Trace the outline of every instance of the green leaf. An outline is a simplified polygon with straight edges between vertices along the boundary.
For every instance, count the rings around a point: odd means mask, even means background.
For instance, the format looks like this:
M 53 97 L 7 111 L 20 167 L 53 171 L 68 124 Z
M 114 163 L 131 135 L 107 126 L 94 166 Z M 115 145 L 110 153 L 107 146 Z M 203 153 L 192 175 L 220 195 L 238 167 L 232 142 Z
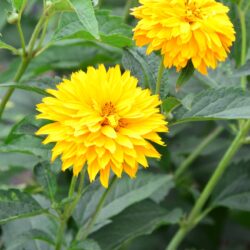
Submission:
M 6 87 L 4 88 L 8 87 L 7 88 L 11 87 L 20 89 L 33 92 L 37 93 L 41 95 L 48 95 L 48 93 L 44 90 L 37 87 L 30 86 L 22 84 L 10 83 L 2 83 L 4 84 L 0 84 L 0 87 Z
M 237 77 L 248 76 L 250 75 L 250 60 L 248 60 L 245 65 L 234 71 L 232 77 L 236 77 L 237 79 Z
M 107 197 L 103 207 L 95 223 L 101 223 L 113 216 L 119 213 L 127 207 L 137 202 L 149 197 L 157 191 L 164 190 L 165 196 L 174 185 L 173 181 L 172 176 L 168 175 L 164 175 L 149 173 L 141 171 L 137 175 L 136 179 L 131 179 L 125 176 L 117 181 L 115 185 L 110 192 Z M 100 198 L 105 190 L 101 186 L 91 185 L 89 189 L 85 193 L 79 202 L 73 216 L 76 222 L 79 226 L 84 225 L 91 215 L 93 214 Z
M 191 60 L 190 59 L 186 67 L 182 69 L 180 75 L 177 80 L 176 86 L 176 90 L 179 91 L 180 88 L 190 79 L 194 72 L 194 70 L 195 70 Z
M 71 0 L 71 2 L 72 6 L 84 28 L 85 29 L 98 40 L 100 39 L 98 24 L 95 14 L 92 1 L 90 0 L 83 0 L 85 1 L 79 0 Z
M 1 238 L 6 250 L 38 250 L 54 250 L 56 246 L 52 246 L 53 242 L 55 242 L 56 238 L 56 233 L 58 229 L 58 224 L 53 218 L 43 214 L 42 215 L 38 215 L 34 217 L 27 218 L 11 221 L 3 225 L 2 226 L 2 233 Z M 44 203 L 40 200 L 39 202 Z
M 71 4 L 70 1 L 71 0 L 53 0 L 52 2 L 53 4 L 50 11 L 53 12 L 59 12 L 68 11 L 72 11 L 75 9 L 73 9 Z
M 50 94 L 45 90 L 53 88 L 51 89 L 53 89 L 57 86 L 55 85 L 59 83 L 62 81 L 60 77 L 56 76 L 52 78 L 50 77 L 44 77 L 33 80 L 29 82 L 28 80 L 26 83 L 26 81 L 18 83 L 11 83 L 13 82 L 7 83 L 2 83 L 1 82 L 0 87 L 13 87 L 19 89 L 36 93 L 45 96 L 49 96 Z
M 70 247 L 69 250 L 101 250 L 101 249 L 97 242 L 91 239 L 87 239 L 83 241 L 78 243 L 74 246 Z
M 112 218 L 112 223 L 107 225 L 95 233 L 90 236 L 90 237 L 95 239 L 100 245 L 102 250 L 116 250 L 120 248 L 123 244 L 137 237 L 142 235 L 146 235 L 151 233 L 157 228 L 161 225 L 174 224 L 178 222 L 182 214 L 180 209 L 175 209 L 171 211 L 168 211 L 148 199 L 139 203 L 135 204 L 131 206 L 125 210 L 120 214 Z
M 194 121 L 214 120 L 217 119 L 250 119 L 250 91 L 244 92 L 239 88 L 230 87 L 230 88 L 211 89 L 203 91 L 194 97 L 190 110 L 184 109 L 186 108 L 181 108 L 176 112 L 177 120 L 174 124 L 178 123 Z
M 16 240 L 9 243 L 7 250 L 23 249 L 22 248 L 22 247 L 27 241 L 34 240 L 44 241 L 50 245 L 54 246 L 54 241 L 52 237 L 47 233 L 44 231 L 37 229 L 32 229 L 28 231 L 23 233 L 23 234 L 16 238 Z
M 157 79 L 158 71 L 159 67 L 161 63 L 161 57 L 155 54 L 156 53 L 151 53 L 150 55 L 146 55 L 146 49 L 144 48 L 128 48 L 130 49 L 125 49 L 123 54 L 122 63 L 125 69 L 129 69 L 131 71 L 132 75 L 136 77 L 139 81 L 139 84 L 144 88 L 145 88 L 149 87 L 154 94 L 155 91 L 155 87 Z M 165 70 L 164 71 L 161 83 L 161 97 L 163 100 L 169 91 L 169 85 L 167 84 L 168 80 L 168 72 L 169 71 Z
M 8 44 L 0 40 L 0 49 L 6 49 L 12 51 L 14 53 L 18 52 L 17 51 L 15 48 Z
M 41 162 L 43 163 L 39 163 L 35 166 L 34 171 L 36 179 L 40 185 L 44 188 L 45 193 L 49 196 L 52 201 L 53 201 L 57 190 L 56 180 L 56 176 L 51 170 L 51 165 L 47 162 Z
M 168 113 L 170 112 L 181 104 L 180 100 L 179 100 L 175 97 L 167 97 L 164 101 L 163 99 L 162 105 L 164 112 Z
M 250 161 L 244 162 L 242 161 L 236 164 L 232 164 L 222 178 L 214 191 L 212 202 L 212 206 L 224 206 L 233 209 L 241 210 L 246 211 L 250 211 L 250 170 L 249 165 L 250 167 Z
M 131 38 L 132 36 L 131 27 L 123 23 L 122 17 L 110 15 L 110 11 L 104 10 L 97 10 L 96 13 L 96 17 L 98 21 L 99 26 L 100 40 L 103 43 L 116 47 L 120 47 L 131 46 L 132 42 Z M 94 36 L 85 28 L 83 28 L 76 14 L 72 13 L 66 13 L 61 16 L 57 30 L 53 38 L 54 42 L 63 39 L 84 39 L 92 41 L 96 40 Z
M 9 190 L 0 190 L 0 223 L 5 223 L 11 220 L 20 219 L 18 218 L 28 217 L 40 214 L 44 212 L 44 210 L 33 197 L 28 194 L 15 189 L 11 189 Z
M 7 152 L 15 152 L 33 155 L 39 157 L 40 161 L 41 159 L 48 160 L 50 155 L 50 145 L 42 145 L 42 137 L 35 136 L 35 133 L 42 124 L 45 122 L 40 120 L 35 120 L 34 115 L 28 116 L 24 118 L 13 126 L 9 134 L 5 140 L 5 143 L 0 144 L 0 152 L 6 153 Z
M 123 20 L 120 16 L 116 16 L 112 15 L 110 11 L 106 10 L 101 10 L 97 11 L 96 16 L 98 21 L 100 32 L 101 42 L 113 46 L 122 48 L 123 47 L 128 46 L 132 46 L 133 42 L 132 41 L 132 28 L 123 22 Z
M 23 9 L 27 1 L 28 0 L 11 0 L 12 2 L 13 8 L 17 11 L 19 11 Z

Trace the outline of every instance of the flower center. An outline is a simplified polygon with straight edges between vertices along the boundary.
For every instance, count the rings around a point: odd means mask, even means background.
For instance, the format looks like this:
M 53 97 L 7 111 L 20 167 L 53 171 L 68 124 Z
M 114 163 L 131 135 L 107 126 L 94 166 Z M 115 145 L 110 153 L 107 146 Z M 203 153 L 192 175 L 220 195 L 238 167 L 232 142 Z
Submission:
M 185 9 L 186 7 L 185 14 L 185 20 L 190 23 L 192 23 L 196 21 L 198 19 L 202 19 L 202 16 L 200 8 L 198 7 L 196 1 L 194 0 L 185 0 Z
M 115 108 L 113 104 L 111 103 L 113 102 L 107 102 L 107 104 L 106 102 L 102 108 L 102 116 L 108 116 L 114 114 L 115 114 L 116 110 L 115 112 Z
M 121 118 L 120 117 L 117 113 L 115 107 L 112 103 L 113 102 L 108 102 L 104 104 L 101 111 L 101 115 L 103 118 L 101 125 L 104 126 L 108 125 L 112 127 L 117 131 L 121 128 L 126 126 L 127 124 L 125 120 Z
M 111 103 L 113 102 L 108 102 L 104 104 L 102 108 L 101 115 L 103 118 L 103 119 L 101 123 L 102 126 L 109 125 L 115 128 L 119 126 L 119 117 L 117 113 L 116 114 L 115 106 Z

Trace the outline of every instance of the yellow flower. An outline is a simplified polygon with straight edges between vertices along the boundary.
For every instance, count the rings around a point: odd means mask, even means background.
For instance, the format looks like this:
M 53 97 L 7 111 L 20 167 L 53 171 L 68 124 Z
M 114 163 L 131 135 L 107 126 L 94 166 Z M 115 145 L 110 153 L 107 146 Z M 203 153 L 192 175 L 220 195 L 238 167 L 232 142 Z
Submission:
M 225 61 L 229 48 L 235 39 L 235 32 L 232 24 L 227 14 L 229 10 L 226 6 L 213 0 L 138 0 L 142 5 L 133 9 L 132 14 L 140 20 L 134 30 L 134 36 L 137 46 L 141 46 L 148 45 L 147 52 L 148 54 L 159 49 L 164 57 L 164 65 L 169 68 L 174 66 L 179 70 L 187 65 L 188 61 L 191 60 L 195 68 L 203 74 L 207 74 L 207 67 L 215 68 L 218 61 Z
M 123 171 L 127 173 L 130 177 L 135 177 L 139 163 L 144 167 L 148 167 L 148 165 L 146 157 L 160 158 L 160 154 L 155 150 L 150 141 L 163 145 L 163 143 L 157 132 L 167 132 L 168 130 L 163 115 L 159 113 L 159 107 L 160 101 L 157 95 L 151 95 L 148 89 L 144 90 L 137 86 L 137 79 L 131 76 L 129 70 L 122 74 L 119 66 L 111 68 L 107 71 L 102 64 L 97 69 L 89 67 L 86 73 L 82 71 L 73 73 L 70 80 L 64 80 L 58 85 L 56 90 L 50 89 L 46 91 L 52 96 L 43 99 L 41 104 L 37 104 L 37 110 L 41 113 L 36 117 L 39 119 L 47 119 L 53 122 L 40 128 L 37 132 L 38 135 L 43 134 L 48 135 L 44 142 L 46 144 L 52 142 L 56 142 L 52 152 L 52 162 L 61 154 L 63 171 L 72 166 L 74 175 L 77 176 L 86 163 L 90 181 L 92 182 L 98 173 L 100 173 L 100 180 L 104 188 L 108 186 L 110 171 L 113 171 L 116 176 L 121 177 Z

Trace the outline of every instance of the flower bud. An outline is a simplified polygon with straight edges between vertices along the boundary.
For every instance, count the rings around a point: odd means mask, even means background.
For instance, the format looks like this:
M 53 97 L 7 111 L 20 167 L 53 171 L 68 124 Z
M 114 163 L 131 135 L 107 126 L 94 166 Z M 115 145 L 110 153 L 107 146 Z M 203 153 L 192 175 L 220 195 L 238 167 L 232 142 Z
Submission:
M 17 23 L 19 17 L 18 13 L 14 12 L 13 12 L 7 17 L 7 21 L 9 24 L 13 24 Z

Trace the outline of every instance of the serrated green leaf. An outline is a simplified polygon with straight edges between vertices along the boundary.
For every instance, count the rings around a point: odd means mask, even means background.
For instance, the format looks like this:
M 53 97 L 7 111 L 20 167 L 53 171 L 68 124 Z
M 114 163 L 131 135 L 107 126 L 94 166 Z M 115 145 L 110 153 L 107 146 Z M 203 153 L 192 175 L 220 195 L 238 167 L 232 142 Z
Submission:
M 157 78 L 159 67 L 161 63 L 161 57 L 156 55 L 155 53 L 151 53 L 150 55 L 146 55 L 146 48 L 128 48 L 130 49 L 125 49 L 123 55 L 122 59 L 122 63 L 125 69 L 129 69 L 133 76 L 137 77 L 140 85 L 144 88 L 149 87 L 154 94 L 155 89 Z M 164 99 L 169 91 L 168 78 L 168 71 L 164 70 L 163 76 L 161 82 L 161 99 Z
M 164 175 L 141 172 L 139 172 L 137 177 L 133 180 L 125 176 L 121 179 L 117 181 L 115 185 L 110 192 L 107 197 L 103 207 L 95 223 L 100 223 L 117 214 L 123 210 L 127 207 L 136 202 L 140 201 L 149 197 L 158 190 L 164 189 L 166 195 L 173 186 L 174 185 L 173 181 L 172 176 L 168 175 Z M 104 191 L 102 187 L 93 185 L 91 185 L 89 189 L 85 193 L 79 202 L 73 216 L 76 222 L 79 226 L 83 226 L 87 221 L 92 214 L 96 207 L 100 198 Z
M 148 199 L 139 203 L 133 205 L 128 208 L 118 215 L 112 218 L 112 223 L 109 224 L 90 236 L 90 237 L 95 239 L 99 244 L 102 250 L 116 250 L 120 248 L 123 244 L 137 237 L 142 235 L 146 235 L 152 233 L 155 229 L 161 225 L 174 224 L 178 222 L 182 214 L 180 209 L 175 209 L 171 211 L 168 211 Z
M 13 220 L 21 218 L 28 217 L 43 213 L 44 209 L 40 206 L 34 198 L 28 194 L 15 189 L 12 189 L 8 190 L 0 190 L 0 223 L 5 223 L 11 220 Z
M 214 191 L 213 198 L 211 204 L 213 206 L 225 206 L 231 209 L 234 209 L 246 211 L 250 211 L 250 181 L 249 183 L 250 175 L 250 161 L 242 161 L 236 164 L 232 164 L 222 178 Z
M 114 16 L 110 14 L 110 11 L 104 10 L 97 10 L 96 13 L 96 17 L 98 21 L 99 27 L 100 38 L 100 42 L 116 47 L 123 47 L 132 45 L 132 39 L 131 41 L 132 34 L 131 29 L 128 25 L 124 24 L 122 18 L 118 16 Z M 66 13 L 61 16 L 57 30 L 53 38 L 55 41 L 63 39 L 84 39 L 92 41 L 96 40 L 94 36 L 85 28 L 83 28 L 76 14 L 72 13 Z
M 176 115 L 177 121 L 174 123 L 180 123 L 184 122 L 197 121 L 211 120 L 222 119 L 250 119 L 250 91 L 244 92 L 239 88 L 235 88 L 231 87 L 229 88 L 210 89 L 203 91 L 194 97 L 190 110 L 187 110 L 184 108 L 177 110 Z
M 44 188 L 45 193 L 49 196 L 52 201 L 53 201 L 57 190 L 56 180 L 56 176 L 51 170 L 51 165 L 47 162 L 41 162 L 43 163 L 39 163 L 35 166 L 34 171 L 36 179 L 40 185 Z
M 98 40 L 99 40 L 100 36 L 99 33 L 99 29 L 97 19 L 96 19 L 92 1 L 90 0 L 83 0 L 85 1 L 79 0 L 72 0 L 70 1 L 72 5 L 72 6 L 78 17 L 84 29 L 85 29 Z

